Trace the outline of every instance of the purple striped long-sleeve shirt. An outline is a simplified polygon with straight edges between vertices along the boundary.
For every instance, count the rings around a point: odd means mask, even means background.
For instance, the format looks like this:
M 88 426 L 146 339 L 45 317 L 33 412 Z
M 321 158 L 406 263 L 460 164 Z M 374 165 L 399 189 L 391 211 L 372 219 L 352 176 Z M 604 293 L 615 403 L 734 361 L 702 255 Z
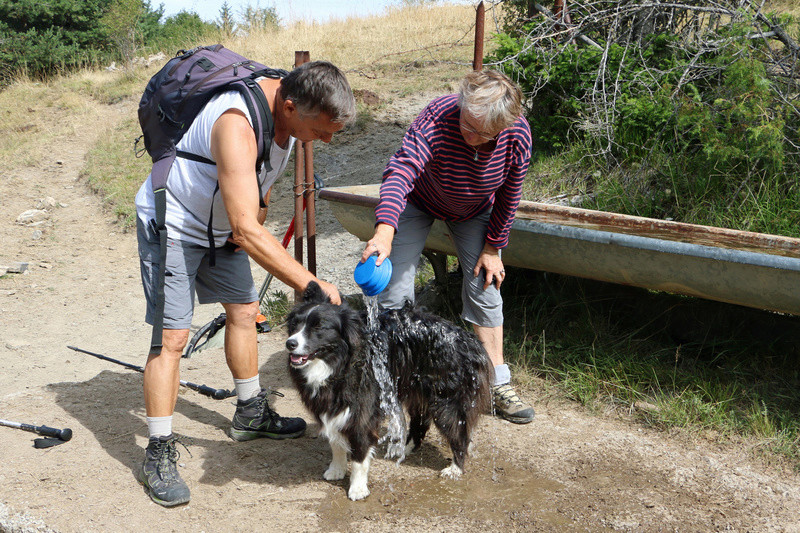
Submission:
M 499 249 L 507 245 L 509 232 L 521 197 L 522 187 L 531 155 L 531 138 L 530 127 L 524 117 L 519 117 L 515 123 L 501 132 L 492 151 L 477 151 L 466 143 L 460 132 L 459 125 L 460 110 L 457 95 L 448 95 L 433 100 L 416 118 L 403 138 L 401 146 L 389 161 L 383 175 L 379 203 L 375 211 L 377 223 L 386 223 L 397 229 L 399 215 L 405 208 L 407 200 L 434 217 L 448 221 L 465 221 L 493 205 L 486 242 Z

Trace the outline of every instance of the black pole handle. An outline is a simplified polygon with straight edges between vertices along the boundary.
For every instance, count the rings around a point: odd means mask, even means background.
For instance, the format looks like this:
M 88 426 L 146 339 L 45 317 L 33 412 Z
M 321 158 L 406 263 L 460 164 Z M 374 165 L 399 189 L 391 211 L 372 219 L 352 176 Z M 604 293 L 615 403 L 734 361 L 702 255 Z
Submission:
M 181 381 L 181 384 L 198 392 L 199 393 L 217 400 L 221 400 L 227 398 L 235 396 L 235 392 L 223 389 L 218 389 L 205 385 L 200 385 L 186 381 Z
M 31 430 L 43 436 L 57 438 L 63 441 L 69 441 L 72 437 L 72 430 L 68 428 L 60 429 L 46 426 L 42 426 L 31 426 Z

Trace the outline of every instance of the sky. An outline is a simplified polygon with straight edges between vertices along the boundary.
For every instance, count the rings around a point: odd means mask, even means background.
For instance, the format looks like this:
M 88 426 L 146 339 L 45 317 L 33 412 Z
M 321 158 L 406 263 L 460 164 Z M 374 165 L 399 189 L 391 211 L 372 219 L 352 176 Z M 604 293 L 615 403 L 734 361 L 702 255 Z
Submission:
M 313 21 L 322 23 L 334 18 L 345 18 L 352 15 L 370 15 L 382 13 L 385 8 L 390 5 L 399 5 L 398 0 L 368 0 L 364 1 L 344 0 L 227 0 L 235 16 L 239 15 L 241 11 L 249 5 L 262 8 L 275 7 L 280 20 L 284 23 L 288 23 L 300 20 Z M 226 0 L 151 0 L 151 6 L 156 7 L 163 3 L 165 17 L 174 15 L 183 10 L 196 13 L 204 20 L 211 22 L 215 21 L 219 16 L 220 8 Z

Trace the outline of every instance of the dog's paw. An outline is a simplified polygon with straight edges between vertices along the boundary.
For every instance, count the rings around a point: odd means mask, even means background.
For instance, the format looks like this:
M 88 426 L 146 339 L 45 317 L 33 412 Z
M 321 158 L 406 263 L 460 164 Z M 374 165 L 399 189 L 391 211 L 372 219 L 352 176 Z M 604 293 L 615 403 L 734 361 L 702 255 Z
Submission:
M 413 440 L 407 444 L 406 445 L 404 451 L 404 455 L 407 456 L 413 453 L 417 448 L 417 446 L 416 448 Z
M 459 480 L 463 472 L 461 468 L 452 463 L 451 465 L 441 470 L 440 475 L 441 477 L 454 480 Z
M 341 465 L 332 463 L 329 467 L 324 473 L 323 476 L 325 480 L 332 481 L 344 479 L 346 475 L 346 468 Z
M 348 492 L 348 496 L 350 500 L 357 501 L 366 498 L 370 493 L 366 483 L 360 483 L 351 483 Z

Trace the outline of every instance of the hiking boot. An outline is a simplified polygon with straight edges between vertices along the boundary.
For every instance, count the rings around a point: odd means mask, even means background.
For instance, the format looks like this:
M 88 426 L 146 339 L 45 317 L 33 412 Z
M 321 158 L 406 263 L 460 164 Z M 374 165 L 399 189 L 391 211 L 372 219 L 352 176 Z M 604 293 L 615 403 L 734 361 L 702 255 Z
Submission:
M 275 439 L 295 438 L 301 436 L 306 428 L 306 422 L 301 418 L 280 417 L 269 405 L 267 397 L 270 393 L 279 396 L 284 396 L 280 392 L 263 389 L 255 398 L 244 401 L 239 400 L 233 418 L 230 436 L 237 441 L 245 441 L 265 437 Z
M 528 404 L 522 401 L 510 384 L 505 384 L 492 387 L 493 404 L 495 414 L 511 422 L 521 424 L 529 423 L 534 419 L 535 415 L 534 409 Z
M 139 482 L 143 484 L 153 501 L 163 506 L 168 507 L 188 503 L 190 499 L 190 490 L 177 471 L 176 464 L 180 455 L 176 447 L 177 440 L 173 435 L 150 438 L 146 451 L 146 457 L 141 467 L 137 472 Z

